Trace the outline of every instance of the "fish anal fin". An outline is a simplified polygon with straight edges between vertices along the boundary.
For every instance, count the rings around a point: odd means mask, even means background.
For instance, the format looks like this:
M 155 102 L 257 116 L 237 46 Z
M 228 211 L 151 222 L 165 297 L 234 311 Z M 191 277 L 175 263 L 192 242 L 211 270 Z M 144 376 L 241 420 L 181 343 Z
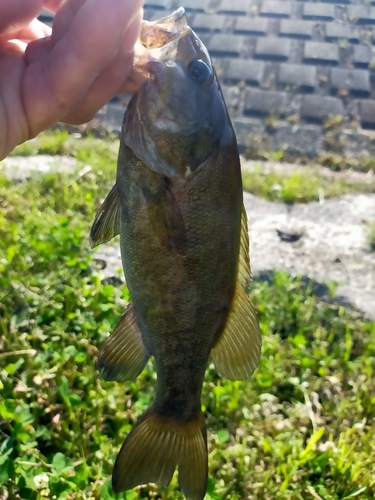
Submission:
M 90 232 L 90 243 L 91 249 L 110 240 L 120 232 L 120 200 L 117 185 L 115 184 L 107 196 L 97 213 Z
M 179 477 L 181 489 L 187 498 L 193 500 L 202 500 L 206 494 L 208 466 L 206 435 L 203 413 L 196 420 L 188 422 L 180 422 L 170 417 L 165 417 L 158 414 L 151 407 L 139 420 L 124 442 L 115 463 L 112 479 L 113 492 L 117 493 L 128 490 L 136 486 L 150 482 L 159 483 L 166 487 L 170 482 L 177 466 L 179 470 Z
M 145 367 L 149 359 L 149 355 L 142 340 L 142 336 L 137 324 L 131 305 L 129 305 L 123 316 L 112 333 L 105 342 L 99 353 L 98 367 L 101 377 L 107 381 L 112 380 L 119 381 L 134 380 L 141 372 Z
M 261 334 L 256 312 L 252 305 L 246 292 L 251 276 L 249 256 L 249 242 L 246 211 L 243 206 L 241 222 L 241 237 L 238 264 L 237 281 L 234 297 L 228 319 L 224 330 L 221 336 L 211 352 L 212 357 L 216 368 L 220 375 L 231 380 L 246 380 L 251 376 L 259 361 L 261 353 Z

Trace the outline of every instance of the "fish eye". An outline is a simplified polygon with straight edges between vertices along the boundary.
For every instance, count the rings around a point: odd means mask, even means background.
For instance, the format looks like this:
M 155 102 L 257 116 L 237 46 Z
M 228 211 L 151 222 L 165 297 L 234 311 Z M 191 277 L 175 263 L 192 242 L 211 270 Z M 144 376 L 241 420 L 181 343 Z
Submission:
M 200 60 L 196 60 L 191 62 L 188 68 L 189 73 L 193 80 L 194 80 L 201 84 L 205 84 L 210 78 L 212 74 L 211 70 L 207 64 L 204 61 Z

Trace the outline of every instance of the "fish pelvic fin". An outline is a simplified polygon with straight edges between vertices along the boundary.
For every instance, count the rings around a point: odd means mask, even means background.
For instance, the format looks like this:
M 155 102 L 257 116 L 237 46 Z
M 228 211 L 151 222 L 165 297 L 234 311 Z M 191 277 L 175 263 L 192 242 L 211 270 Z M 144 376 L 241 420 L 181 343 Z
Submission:
M 246 292 L 251 276 L 249 254 L 249 242 L 246 211 L 243 206 L 241 224 L 241 239 L 238 263 L 237 282 L 233 301 L 225 329 L 217 343 L 212 350 L 211 353 L 215 366 L 220 375 L 231 380 L 246 380 L 251 376 L 259 361 L 261 353 L 261 334 L 256 312 L 249 299 Z
M 137 323 L 132 306 L 133 305 L 129 305 L 124 314 L 112 333 L 105 342 L 99 353 L 98 363 L 98 367 L 101 377 L 107 381 L 112 380 L 119 381 L 134 380 L 142 371 L 145 367 L 150 356 L 143 342 L 142 335 Z
M 175 470 L 178 466 L 180 488 L 187 498 L 193 500 L 201 500 L 205 497 L 207 486 L 208 464 L 206 430 L 203 413 L 200 414 L 196 420 L 187 422 L 183 421 L 178 421 L 174 418 L 162 416 L 150 407 L 141 417 L 126 439 L 116 459 L 112 479 L 112 485 L 114 493 L 119 493 L 149 482 L 158 483 L 166 487 L 169 485 Z
M 120 203 L 119 192 L 116 183 L 107 196 L 97 213 L 90 232 L 90 247 L 93 248 L 112 239 L 112 238 L 120 233 Z

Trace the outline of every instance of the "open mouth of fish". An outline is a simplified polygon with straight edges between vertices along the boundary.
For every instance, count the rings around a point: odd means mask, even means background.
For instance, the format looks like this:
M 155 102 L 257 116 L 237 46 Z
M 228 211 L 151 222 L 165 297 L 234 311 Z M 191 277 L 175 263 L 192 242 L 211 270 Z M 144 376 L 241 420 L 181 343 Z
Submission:
M 164 64 L 168 65 L 175 64 L 173 61 L 173 54 L 177 48 L 173 41 L 180 37 L 189 29 L 186 21 L 184 8 L 181 7 L 172 14 L 155 22 L 143 21 L 140 35 L 136 44 L 133 70 L 131 76 L 133 80 L 140 84 L 144 83 L 148 80 L 153 78 L 153 74 L 150 71 L 150 66 L 163 60 Z

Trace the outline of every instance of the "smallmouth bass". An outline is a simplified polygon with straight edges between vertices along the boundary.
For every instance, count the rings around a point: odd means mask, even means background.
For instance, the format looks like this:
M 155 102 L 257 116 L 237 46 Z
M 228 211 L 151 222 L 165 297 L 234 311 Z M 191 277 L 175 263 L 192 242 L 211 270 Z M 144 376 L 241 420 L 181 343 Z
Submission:
M 104 380 L 124 381 L 137 378 L 153 355 L 157 373 L 156 397 L 127 437 L 116 459 L 112 478 L 113 490 L 117 493 L 151 481 L 168 486 L 177 466 L 181 491 L 191 500 L 202 500 L 206 493 L 208 470 L 206 428 L 200 400 L 205 371 L 210 356 L 221 376 L 234 380 L 248 380 L 258 363 L 261 350 L 261 337 L 256 314 L 246 294 L 250 273 L 247 219 L 243 204 L 240 164 L 234 132 L 209 54 L 200 40 L 187 24 L 182 7 L 170 16 L 151 23 L 143 22 L 140 40 L 151 56 L 136 68 L 146 81 L 132 98 L 125 114 L 121 136 L 116 182 L 97 214 L 90 234 L 91 246 L 96 246 L 119 234 L 122 260 L 126 280 L 132 299 L 122 318 L 99 352 L 98 367 Z

